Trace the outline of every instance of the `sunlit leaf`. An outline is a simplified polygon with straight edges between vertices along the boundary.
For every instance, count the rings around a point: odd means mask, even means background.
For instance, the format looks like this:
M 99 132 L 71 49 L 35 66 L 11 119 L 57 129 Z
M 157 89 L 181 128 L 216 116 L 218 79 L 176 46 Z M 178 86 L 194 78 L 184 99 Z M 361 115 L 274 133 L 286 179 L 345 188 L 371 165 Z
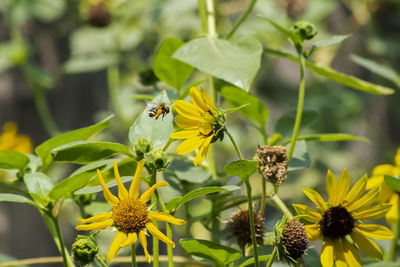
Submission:
M 6 193 L 0 193 L 0 202 L 12 202 L 21 203 L 34 204 L 31 200 L 23 196 L 14 194 Z
M 330 46 L 338 44 L 342 42 L 346 39 L 350 37 L 352 35 L 348 34 L 346 35 L 335 35 L 331 37 L 328 39 L 318 41 L 313 44 L 313 48 L 311 49 L 318 49 L 318 48 Z
M 239 160 L 237 161 L 231 162 L 226 165 L 225 164 L 224 170 L 228 175 L 235 176 L 239 177 L 243 179 L 247 179 L 251 174 L 257 170 L 258 162 L 253 160 Z
M 271 20 L 272 19 L 266 18 L 264 16 L 264 19 L 272 25 L 272 26 L 283 34 L 287 36 L 294 44 L 300 43 L 301 41 L 300 37 L 289 30 Z
M 29 161 L 29 157 L 22 153 L 16 151 L 4 150 L 0 150 L 0 169 L 5 169 L 3 170 L 10 169 L 16 169 L 20 171 L 20 172 L 24 172 L 24 170 L 28 164 L 30 160 Z
M 44 204 L 48 203 L 48 201 L 50 201 L 49 197 L 49 192 L 53 189 L 54 185 L 52 180 L 48 176 L 43 173 L 39 172 L 35 173 L 30 173 L 25 175 L 24 178 L 24 182 L 27 188 L 29 193 L 32 197 L 32 198 L 41 203 Z
M 400 192 L 400 179 L 398 176 L 397 178 L 392 176 L 386 175 L 384 176 L 384 180 L 387 186 L 389 187 L 393 190 L 397 192 Z
M 359 136 L 355 136 L 350 134 L 340 133 L 334 133 L 332 134 L 313 134 L 301 136 L 298 137 L 297 140 L 314 141 L 330 142 L 339 141 L 361 141 L 366 143 L 370 143 L 370 142 L 367 138 Z M 285 144 L 290 143 L 290 140 L 288 140 L 283 143 Z

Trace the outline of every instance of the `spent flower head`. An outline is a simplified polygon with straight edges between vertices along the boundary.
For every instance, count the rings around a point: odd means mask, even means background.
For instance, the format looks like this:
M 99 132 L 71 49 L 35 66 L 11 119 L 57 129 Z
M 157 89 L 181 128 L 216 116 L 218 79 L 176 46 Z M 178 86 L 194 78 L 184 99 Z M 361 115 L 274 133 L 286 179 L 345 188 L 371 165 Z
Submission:
M 278 187 L 287 177 L 287 173 L 288 161 L 287 154 L 286 150 L 284 146 L 262 146 L 257 149 L 257 159 L 259 162 L 259 168 L 260 172 L 265 179 L 276 187 Z

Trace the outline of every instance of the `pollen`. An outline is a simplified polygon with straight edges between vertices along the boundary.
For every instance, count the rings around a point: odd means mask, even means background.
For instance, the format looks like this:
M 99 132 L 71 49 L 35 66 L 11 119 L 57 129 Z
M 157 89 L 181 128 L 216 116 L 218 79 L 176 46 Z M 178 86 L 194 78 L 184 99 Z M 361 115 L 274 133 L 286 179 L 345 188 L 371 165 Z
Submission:
M 323 236 L 332 238 L 333 239 L 342 238 L 351 233 L 354 227 L 354 219 L 351 215 L 347 210 L 347 209 L 341 206 L 332 207 L 327 210 L 324 214 L 322 220 L 320 221 L 321 231 Z
M 112 214 L 112 219 L 114 220 L 114 224 L 118 231 L 126 233 L 126 234 L 131 233 L 137 233 L 146 227 L 146 223 L 149 221 L 148 217 L 147 206 L 138 199 L 133 200 L 131 199 L 124 199 L 118 204 L 114 208 Z

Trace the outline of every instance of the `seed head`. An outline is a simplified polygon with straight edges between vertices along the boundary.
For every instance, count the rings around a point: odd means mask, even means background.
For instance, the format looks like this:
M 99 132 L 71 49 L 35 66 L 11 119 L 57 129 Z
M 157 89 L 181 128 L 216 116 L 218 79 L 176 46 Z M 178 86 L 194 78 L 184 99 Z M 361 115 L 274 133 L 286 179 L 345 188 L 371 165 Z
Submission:
M 108 7 L 106 3 L 105 3 L 101 1 L 100 2 L 89 5 L 88 16 L 88 20 L 91 25 L 95 27 L 104 27 L 108 26 L 111 20 L 111 14 Z
M 285 247 L 289 255 L 288 256 L 295 260 L 299 258 L 303 255 L 306 250 L 308 241 L 306 232 L 304 226 L 297 220 L 293 219 L 287 223 L 282 233 L 282 243 Z
M 257 159 L 258 157 L 260 171 L 263 177 L 272 184 L 277 187 L 287 178 L 287 168 L 288 164 L 287 153 L 285 147 L 281 146 L 262 146 L 257 149 Z

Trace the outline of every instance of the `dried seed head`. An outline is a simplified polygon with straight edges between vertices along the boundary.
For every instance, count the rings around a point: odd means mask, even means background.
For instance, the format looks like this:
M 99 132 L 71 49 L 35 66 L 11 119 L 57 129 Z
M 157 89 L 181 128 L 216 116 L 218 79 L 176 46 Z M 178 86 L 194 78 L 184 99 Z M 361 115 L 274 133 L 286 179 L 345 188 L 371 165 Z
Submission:
M 287 223 L 282 233 L 282 243 L 285 247 L 290 257 L 295 260 L 299 258 L 303 255 L 306 250 L 308 241 L 306 232 L 304 226 L 297 220 L 293 219 Z
M 257 149 L 257 156 L 259 163 L 261 175 L 276 187 L 280 185 L 287 177 L 287 168 L 288 164 L 287 153 L 285 147 L 281 146 L 262 146 Z
M 239 245 L 243 251 L 247 244 L 252 244 L 249 215 L 249 211 L 240 209 L 234 213 L 231 218 L 227 226 L 228 231 L 230 232 L 230 236 L 236 238 Z M 264 228 L 263 219 L 260 213 L 254 212 L 254 216 L 255 232 L 256 234 L 257 244 L 262 245 L 264 241 L 263 239 L 264 233 Z
M 94 3 L 89 6 L 88 15 L 88 20 L 91 25 L 95 27 L 104 27 L 108 26 L 111 20 L 111 14 L 108 7 L 106 3 L 102 2 L 97 2 L 99 3 Z

